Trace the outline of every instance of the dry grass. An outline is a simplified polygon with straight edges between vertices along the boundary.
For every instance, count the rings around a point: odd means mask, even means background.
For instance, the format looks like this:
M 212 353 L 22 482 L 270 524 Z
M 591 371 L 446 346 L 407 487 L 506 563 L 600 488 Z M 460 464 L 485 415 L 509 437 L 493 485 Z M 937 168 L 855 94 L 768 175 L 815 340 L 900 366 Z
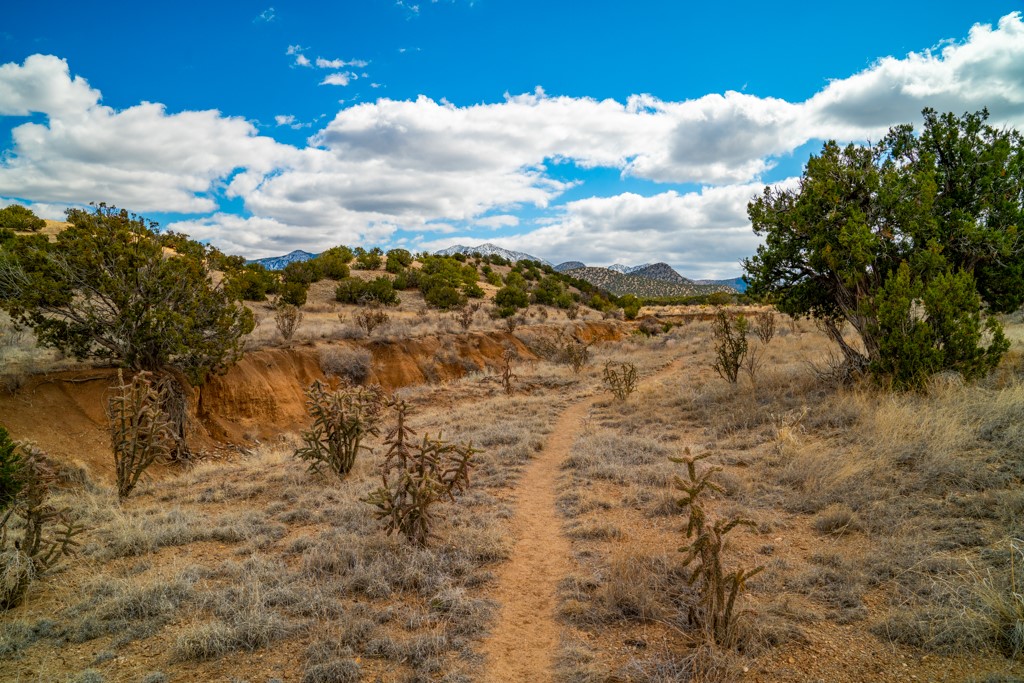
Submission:
M 567 680 L 585 680 L 594 671 L 616 671 L 627 680 L 667 680 L 683 674 L 690 655 L 686 577 L 672 554 L 638 574 L 623 573 L 624 558 L 642 558 L 681 543 L 667 457 L 687 447 L 713 450 L 725 493 L 711 504 L 719 515 L 752 518 L 758 533 L 726 545 L 744 566 L 767 564 L 767 570 L 750 582 L 752 612 L 739 640 L 742 652 L 769 658 L 773 649 L 800 650 L 819 623 L 856 631 L 859 637 L 918 648 L 961 662 L 988 653 L 969 666 L 1020 669 L 1022 618 L 1019 565 L 1011 565 L 1006 539 L 1024 538 L 1024 427 L 1024 392 L 1020 359 L 1013 353 L 990 379 L 973 386 L 938 377 L 926 394 L 893 395 L 868 386 L 836 389 L 812 370 L 828 355 L 824 339 L 804 323 L 780 325 L 755 384 L 747 378 L 732 386 L 711 375 L 707 325 L 698 321 L 676 328 L 663 341 L 686 361 L 681 380 L 668 378 L 638 392 L 634 404 L 598 403 L 566 464 L 570 476 L 558 499 L 581 569 L 563 582 L 560 614 L 569 628 L 588 631 L 586 652 L 573 645 L 559 662 Z M 651 619 L 686 636 L 659 657 L 628 656 L 615 647 L 626 632 L 651 628 Z M 620 584 L 644 609 L 614 609 L 605 597 Z M 665 678 L 647 678 L 651 670 L 669 671 Z
M 505 528 L 511 512 L 503 493 L 540 446 L 556 415 L 551 395 L 506 396 L 474 377 L 445 386 L 406 391 L 414 407 L 413 426 L 419 434 L 443 432 L 445 440 L 471 441 L 482 450 L 470 489 L 448 513 L 429 548 L 416 548 L 382 533 L 363 499 L 379 481 L 374 457 L 361 456 L 348 480 L 341 482 L 308 475 L 291 457 L 287 442 L 229 462 L 202 464 L 187 472 L 141 485 L 134 499 L 119 507 L 111 490 L 101 487 L 59 495 L 58 504 L 69 507 L 90 527 L 79 565 L 69 566 L 60 579 L 33 587 L 27 608 L 4 621 L 1 651 L 5 653 L 4 671 L 87 669 L 111 677 L 113 661 L 131 661 L 136 681 L 149 674 L 232 661 L 243 671 L 282 670 L 308 681 L 347 680 L 383 675 L 385 680 L 467 679 L 480 664 L 473 652 L 494 617 L 495 605 L 484 596 L 496 565 L 510 554 Z M 436 395 L 456 392 L 474 399 L 435 407 Z M 337 649 L 293 657 L 325 642 L 337 644 Z M 152 660 L 136 657 L 141 648 L 166 653 Z M 111 653 L 100 661 L 83 651 Z
M 429 548 L 415 548 L 381 533 L 363 498 L 380 482 L 374 459 L 363 456 L 343 483 L 311 476 L 293 462 L 288 438 L 247 456 L 205 464 L 140 485 L 136 498 L 120 507 L 112 491 L 96 484 L 57 496 L 90 528 L 78 563 L 31 589 L 27 603 L 0 620 L 0 676 L 95 680 L 172 680 L 231 675 L 256 680 L 473 680 L 481 675 L 480 643 L 497 613 L 487 594 L 498 567 L 512 552 L 507 531 L 519 474 L 541 448 L 561 409 L 586 396 L 597 397 L 565 465 L 558 503 L 573 550 L 574 569 L 561 583 L 558 613 L 565 635 L 556 660 L 558 681 L 726 681 L 744 678 L 744 666 L 763 681 L 797 661 L 789 680 L 848 680 L 862 650 L 887 665 L 901 654 L 921 681 L 936 678 L 935 671 L 967 672 L 981 680 L 1011 680 L 1022 675 L 1021 560 L 1010 541 L 1024 538 L 1024 391 L 1019 357 L 1013 356 L 988 380 L 972 387 L 943 379 L 922 395 L 890 395 L 867 386 L 839 389 L 821 381 L 809 368 L 828 354 L 822 338 L 807 323 L 780 324 L 755 385 L 745 378 L 730 386 L 713 375 L 709 324 L 696 319 L 653 337 L 639 336 L 593 346 L 593 361 L 579 371 L 544 361 L 518 363 L 516 394 L 507 397 L 492 370 L 467 367 L 464 379 L 400 390 L 414 410 L 413 429 L 483 449 L 468 492 L 452 507 Z M 737 651 L 705 643 L 689 617 L 696 600 L 681 564 L 685 525 L 670 484 L 678 466 L 667 460 L 687 447 L 712 456 L 723 491 L 706 502 L 715 517 L 743 516 L 757 524 L 754 533 L 731 535 L 723 551 L 731 566 L 767 566 L 749 585 Z M 606 361 L 625 358 L 636 364 L 642 385 L 626 404 L 600 398 L 600 370 Z M 450 317 L 418 312 L 405 292 L 402 306 L 380 340 L 456 329 Z M 295 337 L 300 340 L 341 339 L 352 325 L 338 319 L 341 304 L 315 302 Z M 364 364 L 355 356 L 321 360 L 342 375 Z M 538 313 L 515 332 L 522 340 L 543 333 Z M 263 320 L 254 343 L 274 343 Z M 480 312 L 471 329 L 497 327 Z M 442 351 L 435 363 L 462 363 L 457 356 Z M 643 383 L 673 361 L 675 371 Z M 820 644 L 827 638 L 844 643 L 834 652 Z M 549 313 L 547 324 L 572 325 Z

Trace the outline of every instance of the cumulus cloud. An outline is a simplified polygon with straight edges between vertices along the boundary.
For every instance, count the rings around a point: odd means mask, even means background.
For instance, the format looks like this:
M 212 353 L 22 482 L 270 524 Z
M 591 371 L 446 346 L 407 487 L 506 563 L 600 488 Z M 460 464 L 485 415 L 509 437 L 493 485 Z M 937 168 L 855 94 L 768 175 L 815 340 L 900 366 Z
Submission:
M 11 116 L 26 116 L 35 112 L 45 112 L 58 116 L 78 113 L 95 105 L 99 99 L 99 92 L 91 88 L 86 80 L 78 76 L 72 78 L 66 61 L 53 56 L 36 54 L 28 57 L 22 65 L 11 63 L 0 66 L 0 115 Z
M 844 142 L 878 138 L 891 124 L 917 120 L 922 106 L 961 113 L 988 106 L 995 124 L 1024 128 L 1024 21 L 1014 12 L 993 26 L 974 26 L 965 40 L 898 57 L 884 57 L 853 76 L 836 79 L 804 102 L 729 92 L 675 102 L 640 93 L 622 101 L 548 95 L 542 90 L 464 107 L 424 97 L 411 100 L 382 99 L 341 109 L 299 149 L 260 135 L 249 121 L 212 111 L 171 113 L 160 104 L 144 103 L 120 111 L 101 105 L 101 94 L 57 57 L 34 55 L 21 64 L 0 65 L 0 115 L 21 116 L 42 112 L 48 121 L 25 123 L 14 129 L 13 146 L 0 157 L 0 193 L 56 206 L 102 199 L 140 210 L 207 213 L 181 228 L 243 253 L 263 255 L 296 246 L 317 249 L 344 241 L 425 237 L 462 225 L 506 232 L 517 227 L 516 211 L 528 205 L 547 217 L 515 237 L 486 236 L 550 259 L 573 258 L 599 263 L 663 260 L 692 267 L 692 275 L 736 274 L 738 260 L 756 245 L 745 216 L 745 204 L 778 159 L 812 140 L 834 138 Z M 649 197 L 629 193 L 582 199 L 558 206 L 559 197 L 574 183 L 570 164 L 583 169 L 611 167 L 630 179 L 705 186 L 700 192 L 684 193 L 670 187 Z M 365 64 L 359 60 L 309 59 L 302 45 L 287 48 L 296 65 L 328 70 L 322 84 L 348 86 Z M 216 212 L 220 195 L 244 202 L 246 218 Z M 305 126 L 284 113 L 274 118 L 278 126 Z
M 169 115 L 162 104 L 143 103 L 118 112 L 100 104 L 101 94 L 79 77 L 71 78 L 66 61 L 39 55 L 27 58 L 23 65 L 9 64 L 0 67 L 0 98 L 6 115 L 46 114 L 47 123 L 26 123 L 12 129 L 13 146 L 0 161 L 0 194 L 23 196 L 42 203 L 80 204 L 101 200 L 142 211 L 210 212 L 217 206 L 207 195 L 220 180 L 240 168 L 268 172 L 283 165 L 297 151 L 258 134 L 255 127 L 243 118 L 224 116 L 216 111 L 187 111 Z
M 974 25 L 964 43 L 947 43 L 933 49 L 909 54 L 903 58 L 885 57 L 859 73 L 848 78 L 835 80 L 805 104 L 814 137 L 837 137 L 849 139 L 877 137 L 895 123 L 918 119 L 922 108 L 929 106 L 939 111 L 966 112 L 988 106 L 994 123 L 1023 127 L 1024 121 L 1024 24 L 1018 11 L 1001 18 L 996 28 L 986 25 Z
M 628 193 L 607 197 L 591 197 L 564 204 L 559 215 L 538 229 L 518 235 L 486 239 L 504 247 L 538 255 L 556 263 L 569 260 L 580 260 L 590 265 L 629 264 L 657 261 L 668 262 L 690 277 L 734 277 L 740 270 L 740 259 L 752 255 L 760 242 L 750 229 L 746 214 L 746 204 L 765 189 L 761 182 L 712 188 L 686 193 L 669 191 L 650 196 Z M 427 248 L 447 246 L 455 241 L 447 239 L 430 242 Z M 779 187 L 793 187 L 798 180 L 794 178 L 775 184 Z

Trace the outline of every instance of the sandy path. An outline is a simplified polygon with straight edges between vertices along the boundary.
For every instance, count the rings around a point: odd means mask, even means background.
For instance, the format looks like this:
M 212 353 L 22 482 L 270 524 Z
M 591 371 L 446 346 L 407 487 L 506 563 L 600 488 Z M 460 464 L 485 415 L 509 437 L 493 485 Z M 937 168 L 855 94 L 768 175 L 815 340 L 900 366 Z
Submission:
M 558 650 L 561 627 L 555 617 L 558 582 L 573 570 L 570 541 L 562 534 L 562 520 L 555 508 L 561 465 L 568 455 L 581 427 L 594 402 L 605 397 L 601 396 L 575 403 L 563 412 L 542 450 L 526 469 L 517 486 L 516 511 L 512 528 L 514 538 L 518 539 L 511 556 L 498 573 L 496 590 L 491 595 L 501 606 L 496 626 L 483 648 L 487 661 L 483 680 L 493 683 L 522 682 L 539 683 L 553 679 L 553 656 Z M 682 363 L 681 358 L 644 380 L 646 384 L 673 371 Z

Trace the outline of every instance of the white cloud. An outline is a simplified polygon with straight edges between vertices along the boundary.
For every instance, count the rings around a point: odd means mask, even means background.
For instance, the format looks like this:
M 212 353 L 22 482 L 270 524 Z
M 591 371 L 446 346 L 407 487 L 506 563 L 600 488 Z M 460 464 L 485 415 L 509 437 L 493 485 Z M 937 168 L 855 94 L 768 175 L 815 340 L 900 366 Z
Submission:
M 12 63 L 0 65 L 0 116 L 26 116 L 34 112 L 46 112 L 53 115 L 74 114 L 94 106 L 99 101 L 99 92 L 91 88 L 86 80 L 78 76 L 71 78 L 67 62 L 54 56 L 37 54 L 27 57 L 23 65 Z
M 473 221 L 475 225 L 482 227 L 493 229 L 497 229 L 503 227 L 513 227 L 519 225 L 519 217 L 512 215 L 502 214 L 478 218 Z
M 754 253 L 759 241 L 750 229 L 746 214 L 746 203 L 765 189 L 761 182 L 704 189 L 698 192 L 682 193 L 670 191 L 647 197 L 632 193 L 624 193 L 609 197 L 592 197 L 567 203 L 561 210 L 561 215 L 542 227 L 519 235 L 486 239 L 501 246 L 538 255 L 555 263 L 571 260 L 579 260 L 591 265 L 664 261 L 680 269 L 683 274 L 692 277 L 735 277 L 740 271 L 739 260 Z M 454 243 L 452 239 L 432 241 L 424 246 L 429 249 L 440 248 Z M 798 179 L 790 179 L 776 185 L 782 187 L 793 187 Z
M 316 67 L 322 69 L 340 69 L 349 66 L 357 68 L 365 68 L 370 62 L 356 59 L 348 61 L 338 59 L 328 60 L 318 56 L 315 61 Z
M 169 115 L 161 104 L 145 103 L 120 111 L 99 104 L 101 95 L 80 78 L 71 78 L 65 61 L 52 57 L 32 56 L 23 65 L 11 64 L 0 66 L 0 101 L 7 103 L 3 112 L 18 115 L 40 111 L 48 117 L 47 123 L 25 123 L 12 129 L 13 147 L 0 160 L 0 194 L 23 196 L 37 202 L 61 204 L 85 204 L 96 199 L 142 211 L 208 212 L 217 206 L 206 194 L 238 167 L 268 172 L 285 164 L 297 151 L 258 134 L 254 125 L 239 117 L 225 117 L 216 111 L 187 111 Z
M 273 21 L 276 19 L 276 15 L 274 7 L 269 7 L 253 18 L 253 23 L 268 23 Z
M 328 85 L 345 86 L 349 85 L 351 81 L 357 79 L 358 75 L 351 72 L 338 72 L 327 75 L 321 82 L 320 85 Z
M 66 217 L 65 213 L 69 206 L 43 203 L 37 202 L 27 202 L 17 199 L 0 197 L 0 207 L 5 207 L 11 204 L 17 204 L 28 207 L 39 217 L 50 220 L 63 221 Z
M 483 230 L 513 226 L 517 208 L 533 205 L 550 218 L 537 229 L 502 242 L 550 259 L 573 258 L 597 263 L 664 260 L 693 267 L 692 275 L 736 273 L 735 261 L 755 244 L 743 211 L 750 192 L 778 159 L 813 139 L 874 140 L 891 124 L 917 120 L 923 105 L 959 113 L 989 107 L 995 124 L 1024 128 L 1024 23 L 1016 12 L 994 26 L 975 26 L 964 41 L 945 43 L 931 50 L 881 59 L 859 73 L 833 81 L 806 102 L 793 102 L 728 91 L 673 103 L 643 93 L 622 101 L 547 96 L 541 89 L 493 103 L 460 106 L 423 97 L 406 101 L 385 99 L 343 108 L 300 149 L 260 136 L 251 122 L 214 111 L 168 113 L 161 104 L 143 103 L 120 111 L 101 105 L 100 94 L 56 57 L 33 55 L 20 64 L 0 65 L 0 115 L 47 114 L 46 123 L 26 123 L 13 129 L 13 147 L 0 157 L 0 193 L 58 206 L 105 199 L 140 211 L 213 212 L 216 192 L 243 200 L 249 219 L 216 214 L 188 223 L 206 237 L 254 255 L 296 246 L 319 248 L 364 238 L 403 239 L 403 230 L 425 236 L 465 223 Z M 694 183 L 708 187 L 699 193 L 660 192 L 649 198 L 627 193 L 570 202 L 552 215 L 552 206 L 573 182 L 555 179 L 551 166 L 570 162 L 581 168 L 612 168 L 627 176 L 667 183 Z M 323 84 L 348 86 L 356 76 L 353 71 L 326 73 Z M 290 45 L 286 53 L 300 65 L 313 66 L 301 45 Z M 309 126 L 284 113 L 274 119 L 280 126 Z M 316 67 L 342 69 L 342 60 L 316 59 Z
M 305 48 L 297 44 L 295 45 L 289 45 L 286 51 L 286 55 L 295 57 L 293 65 L 303 67 L 312 67 L 312 63 L 303 53 L 306 48 Z

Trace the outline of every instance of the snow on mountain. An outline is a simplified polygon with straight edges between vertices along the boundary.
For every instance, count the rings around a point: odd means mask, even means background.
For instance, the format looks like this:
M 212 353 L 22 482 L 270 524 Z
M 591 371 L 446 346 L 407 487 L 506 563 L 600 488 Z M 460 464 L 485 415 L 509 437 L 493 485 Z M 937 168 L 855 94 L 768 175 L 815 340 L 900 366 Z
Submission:
M 607 267 L 610 270 L 624 274 L 631 274 L 636 271 L 644 269 L 652 264 L 645 264 L 647 263 L 634 266 L 628 266 L 621 264 L 614 264 Z
M 286 255 L 252 260 L 248 260 L 247 263 L 254 263 L 262 265 L 269 270 L 281 270 L 290 263 L 306 261 L 316 257 L 318 255 L 301 250 L 295 250 Z
M 454 245 L 445 249 L 436 251 L 435 254 L 449 256 L 459 253 L 468 255 L 474 253 L 480 253 L 481 255 L 488 256 L 498 255 L 512 262 L 523 260 L 529 260 L 551 265 L 548 261 L 526 253 L 506 249 L 490 243 L 487 243 L 472 247 L 461 245 Z

